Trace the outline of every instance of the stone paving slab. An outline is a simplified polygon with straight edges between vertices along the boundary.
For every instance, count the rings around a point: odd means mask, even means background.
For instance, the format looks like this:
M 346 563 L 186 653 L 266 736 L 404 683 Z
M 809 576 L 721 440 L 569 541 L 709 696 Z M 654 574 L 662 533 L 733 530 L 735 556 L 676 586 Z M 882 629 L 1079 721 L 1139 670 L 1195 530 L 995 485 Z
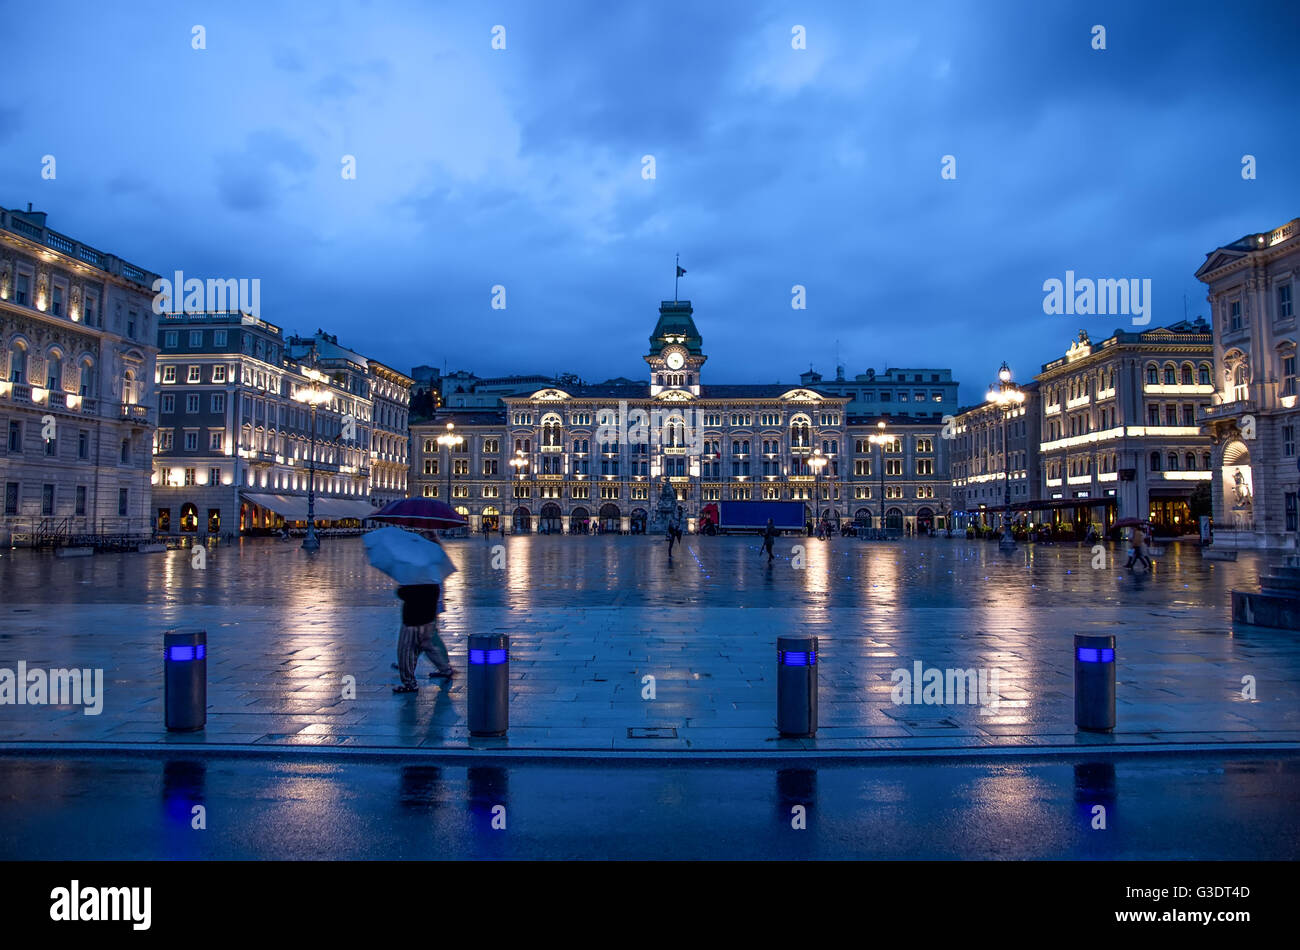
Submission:
M 797 618 L 795 609 L 716 608 L 645 608 L 536 609 L 512 636 L 511 733 L 500 745 L 512 748 L 725 750 L 975 748 L 1002 743 L 1129 741 L 1142 736 L 1173 742 L 1300 741 L 1300 651 L 1271 635 L 1219 633 L 1220 608 L 1179 609 L 1175 630 L 1158 630 L 1092 609 L 1024 610 L 986 620 L 959 608 L 922 608 L 889 623 L 846 607 L 821 610 L 820 732 L 813 740 L 779 740 L 775 731 L 774 638 Z M 293 618 L 247 607 L 190 606 L 183 623 L 209 630 L 209 705 L 207 730 L 187 741 L 290 745 L 315 744 L 468 749 L 463 674 L 448 687 L 430 680 L 417 695 L 392 695 L 395 626 L 390 612 L 364 607 L 304 607 Z M 0 668 L 23 658 L 30 668 L 101 666 L 105 671 L 105 709 L 96 717 L 68 707 L 0 706 L 0 742 L 170 742 L 162 726 L 161 633 L 178 621 L 147 605 L 63 605 L 49 618 L 0 614 Z M 1114 632 L 1118 638 L 1117 730 L 1111 738 L 1077 734 L 1073 724 L 1073 632 Z M 937 668 L 997 668 L 1001 706 L 990 716 L 973 705 L 893 705 L 890 672 L 915 661 Z M 442 615 L 453 662 L 463 673 L 465 633 L 511 623 L 508 609 L 475 606 Z M 629 727 L 671 726 L 677 738 L 628 738 Z M 1256 676 L 1257 700 L 1241 698 L 1243 675 Z M 656 699 L 642 700 L 642 676 L 655 675 Z M 356 699 L 342 699 L 343 676 L 356 677 Z M 635 631 L 678 628 L 641 644 Z
M 474 539 L 447 545 L 461 569 L 448 584 L 449 609 L 440 619 L 455 664 L 464 673 L 466 634 L 504 631 L 511 636 L 511 733 L 501 740 L 472 739 L 466 730 L 464 676 L 447 685 L 424 679 L 419 695 L 392 695 L 397 612 L 391 583 L 367 566 L 359 542 L 331 542 L 316 558 L 275 542 L 214 548 L 205 571 L 192 571 L 185 551 L 61 560 L 22 552 L 0 552 L 0 668 L 103 668 L 106 694 L 103 714 L 87 717 L 79 708 L 0 705 L 0 743 L 240 744 L 295 747 L 722 752 L 976 749 L 1145 742 L 1185 743 L 1300 742 L 1300 640 L 1292 632 L 1233 626 L 1227 591 L 1253 584 L 1265 561 L 1247 552 L 1235 563 L 1204 562 L 1192 547 L 1173 545 L 1150 576 L 1090 568 L 1092 549 L 1069 545 L 1034 546 L 1006 556 L 989 544 L 921 538 L 889 545 L 787 539 L 772 566 L 748 538 L 688 538 L 685 555 L 667 563 L 662 546 L 649 538 L 507 538 L 505 570 L 491 569 L 493 545 Z M 167 735 L 162 724 L 161 633 L 172 627 L 208 630 L 209 723 L 203 733 Z M 820 730 L 813 740 L 780 739 L 775 732 L 775 638 L 792 631 L 819 635 Z M 1118 639 L 1117 731 L 1109 737 L 1077 732 L 1073 724 L 1072 633 L 1114 633 Z M 997 670 L 999 706 L 893 704 L 891 671 L 923 667 Z M 630 727 L 675 728 L 676 738 L 629 738 Z M 642 699 L 645 675 L 655 676 L 656 698 Z M 1242 696 L 1244 676 L 1255 677 L 1255 699 Z M 355 698 L 343 698 L 344 676 L 355 677 Z

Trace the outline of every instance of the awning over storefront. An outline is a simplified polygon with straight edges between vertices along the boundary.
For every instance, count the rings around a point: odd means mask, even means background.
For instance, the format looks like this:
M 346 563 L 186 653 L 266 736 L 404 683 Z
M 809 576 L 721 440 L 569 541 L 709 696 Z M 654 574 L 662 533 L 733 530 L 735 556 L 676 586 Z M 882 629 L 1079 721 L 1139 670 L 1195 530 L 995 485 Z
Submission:
M 349 519 L 362 520 L 368 518 L 378 509 L 367 500 L 328 498 L 317 497 L 316 502 L 316 515 L 318 519 L 337 520 Z
M 259 507 L 267 509 L 280 515 L 289 521 L 305 520 L 307 516 L 307 501 L 306 497 L 287 495 L 241 492 L 241 499 Z
M 1116 496 L 1099 496 L 1101 497 L 1081 498 L 1043 499 L 1016 503 L 1012 505 L 1013 510 L 1024 511 L 1047 510 L 1087 507 L 1115 506 L 1117 502 Z
M 349 519 L 362 520 L 369 517 L 377 509 L 367 500 L 344 499 L 317 496 L 314 505 L 314 514 L 317 521 L 335 521 Z M 306 521 L 308 516 L 308 503 L 306 495 L 293 495 L 241 492 L 241 498 L 250 503 L 277 513 L 288 521 Z

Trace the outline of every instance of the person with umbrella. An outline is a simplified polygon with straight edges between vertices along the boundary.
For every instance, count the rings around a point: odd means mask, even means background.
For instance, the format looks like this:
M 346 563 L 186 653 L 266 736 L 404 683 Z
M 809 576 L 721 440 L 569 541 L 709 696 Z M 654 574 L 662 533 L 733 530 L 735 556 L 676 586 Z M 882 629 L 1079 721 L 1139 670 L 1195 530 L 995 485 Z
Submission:
M 403 603 L 397 650 L 400 685 L 393 688 L 393 693 L 410 693 L 418 690 L 415 674 L 419 656 L 424 653 L 436 667 L 430 678 L 440 677 L 449 679 L 455 675 L 446 647 L 438 633 L 437 622 L 443 580 L 457 569 L 436 538 L 431 540 L 396 527 L 385 527 L 369 533 L 363 538 L 370 563 L 398 582 L 396 593 Z

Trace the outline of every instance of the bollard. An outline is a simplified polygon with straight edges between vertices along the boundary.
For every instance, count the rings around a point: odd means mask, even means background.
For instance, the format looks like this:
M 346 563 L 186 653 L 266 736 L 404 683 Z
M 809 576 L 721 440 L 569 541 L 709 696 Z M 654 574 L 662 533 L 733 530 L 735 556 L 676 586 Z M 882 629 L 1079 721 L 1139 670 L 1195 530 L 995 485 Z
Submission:
M 777 724 L 780 735 L 791 737 L 813 737 L 817 728 L 817 656 L 818 642 L 815 636 L 778 637 L 777 646 Z
M 471 635 L 468 639 L 468 682 L 467 686 L 468 724 L 471 736 L 504 736 L 508 728 L 508 705 L 509 637 L 505 635 Z
M 1075 661 L 1075 710 L 1076 726 L 1081 730 L 1104 732 L 1114 731 L 1116 717 L 1115 637 L 1111 635 L 1100 636 L 1075 634 L 1074 639 Z
M 188 632 L 167 631 L 164 635 L 165 717 L 166 729 L 176 731 L 192 731 L 204 729 L 206 719 L 206 631 L 201 630 Z

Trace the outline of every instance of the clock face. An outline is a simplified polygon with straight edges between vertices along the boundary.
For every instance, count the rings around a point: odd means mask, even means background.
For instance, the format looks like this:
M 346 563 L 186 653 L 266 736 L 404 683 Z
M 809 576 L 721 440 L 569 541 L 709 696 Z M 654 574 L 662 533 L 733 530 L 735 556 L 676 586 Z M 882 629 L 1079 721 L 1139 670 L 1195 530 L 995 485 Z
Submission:
M 671 351 L 666 358 L 666 363 L 670 369 L 677 370 L 681 368 L 684 364 L 684 358 L 680 352 L 676 351 Z

